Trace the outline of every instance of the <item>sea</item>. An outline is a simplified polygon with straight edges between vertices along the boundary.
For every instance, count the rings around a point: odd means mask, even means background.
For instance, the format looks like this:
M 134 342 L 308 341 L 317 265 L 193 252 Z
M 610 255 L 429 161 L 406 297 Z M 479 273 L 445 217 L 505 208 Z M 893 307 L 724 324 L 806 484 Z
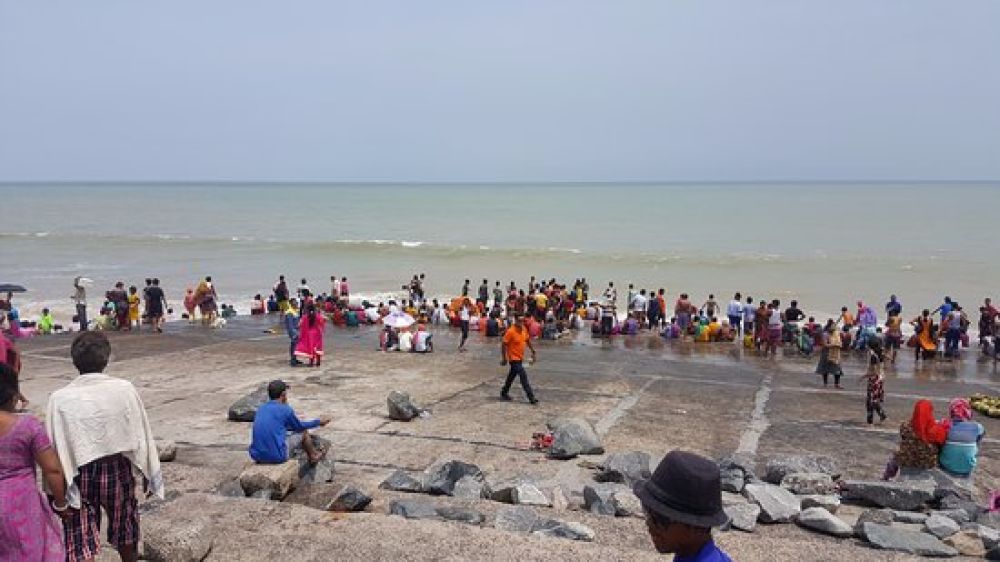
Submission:
M 254 294 L 267 295 L 280 273 L 295 287 L 304 278 L 316 294 L 329 291 L 331 275 L 348 278 L 355 296 L 377 301 L 403 295 L 400 289 L 415 274 L 425 274 L 427 295 L 440 298 L 456 296 L 467 278 L 475 291 L 483 279 L 524 287 L 531 276 L 569 283 L 584 277 L 596 296 L 613 280 L 623 301 L 629 284 L 649 290 L 665 289 L 671 300 L 684 291 L 698 304 L 712 295 L 723 304 L 737 292 L 759 299 L 797 300 L 805 312 L 821 321 L 862 300 L 879 310 L 891 294 L 897 294 L 907 315 L 935 307 L 948 295 L 975 312 L 986 296 L 1000 297 L 1000 183 L 820 184 L 816 183 L 676 184 L 200 184 L 0 184 L 0 283 L 22 284 L 28 292 L 13 296 L 23 318 L 34 318 L 44 306 L 67 324 L 72 314 L 72 280 L 77 274 L 92 279 L 91 308 L 116 281 L 142 288 L 144 278 L 159 277 L 170 301 L 179 304 L 185 290 L 210 275 L 223 301 L 246 313 Z

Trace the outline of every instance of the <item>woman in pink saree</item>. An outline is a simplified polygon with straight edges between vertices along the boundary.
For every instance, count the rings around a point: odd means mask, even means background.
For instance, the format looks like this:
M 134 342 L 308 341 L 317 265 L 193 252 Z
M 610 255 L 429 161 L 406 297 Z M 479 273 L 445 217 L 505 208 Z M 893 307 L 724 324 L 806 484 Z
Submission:
M 300 338 L 294 354 L 301 360 L 307 360 L 310 367 L 319 367 L 324 353 L 323 337 L 325 329 L 325 317 L 317 312 L 315 304 L 309 303 L 300 321 Z
M 29 414 L 18 414 L 14 411 L 20 395 L 16 375 L 12 368 L 0 363 L 0 560 L 22 562 L 62 562 L 65 558 L 62 524 L 53 512 L 68 513 L 68 506 L 65 494 L 65 482 L 58 458 L 44 428 L 37 418 Z M 42 467 L 44 479 L 54 498 L 50 504 L 36 486 L 35 463 Z

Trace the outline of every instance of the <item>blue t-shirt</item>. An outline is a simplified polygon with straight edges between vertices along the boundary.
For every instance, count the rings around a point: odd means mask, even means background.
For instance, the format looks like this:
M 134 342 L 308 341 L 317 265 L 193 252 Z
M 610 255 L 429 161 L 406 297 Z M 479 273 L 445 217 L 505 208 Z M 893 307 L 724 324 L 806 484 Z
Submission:
M 715 545 L 714 541 L 710 540 L 699 550 L 699 552 L 691 557 L 686 557 L 678 555 L 674 556 L 674 562 L 732 562 L 730 558 Z
M 304 422 L 299 420 L 290 406 L 276 400 L 272 400 L 259 407 L 254 419 L 252 431 L 252 440 L 249 449 L 250 456 L 255 462 L 269 464 L 285 463 L 288 459 L 288 453 L 286 441 L 286 432 L 291 431 L 297 433 L 320 426 L 320 420 L 316 419 Z

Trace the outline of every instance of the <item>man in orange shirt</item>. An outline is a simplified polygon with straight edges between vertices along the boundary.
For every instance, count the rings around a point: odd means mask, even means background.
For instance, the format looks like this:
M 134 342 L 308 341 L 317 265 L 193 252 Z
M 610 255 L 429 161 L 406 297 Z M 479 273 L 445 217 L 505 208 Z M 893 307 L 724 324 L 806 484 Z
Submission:
M 508 393 L 515 377 L 519 377 L 524 393 L 532 405 L 539 403 L 533 393 L 525 370 L 523 366 L 524 354 L 526 346 L 531 352 L 531 361 L 534 362 L 536 353 L 531 343 L 529 334 L 521 314 L 514 314 L 514 325 L 507 329 L 503 338 L 501 348 L 502 357 L 501 366 L 510 363 L 510 370 L 505 383 L 501 391 L 501 400 L 511 400 Z

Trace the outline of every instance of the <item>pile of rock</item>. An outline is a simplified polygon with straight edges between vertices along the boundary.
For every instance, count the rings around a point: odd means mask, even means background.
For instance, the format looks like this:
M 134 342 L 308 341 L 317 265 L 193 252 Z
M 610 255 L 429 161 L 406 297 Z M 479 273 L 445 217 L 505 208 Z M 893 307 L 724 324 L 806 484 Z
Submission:
M 417 477 L 399 469 L 390 475 L 378 486 L 382 489 L 411 493 L 421 493 L 431 495 L 444 495 L 467 499 L 485 499 L 515 505 L 498 512 L 493 525 L 498 529 L 586 541 L 593 540 L 593 531 L 579 523 L 543 518 L 530 507 L 551 507 L 555 503 L 566 503 L 565 498 L 558 487 L 548 495 L 536 480 L 523 476 L 491 485 L 486 480 L 484 473 L 474 464 L 454 459 L 436 461 Z M 397 500 L 390 503 L 389 513 L 411 519 L 423 519 L 455 521 L 475 525 L 483 525 L 487 519 L 483 514 L 475 510 L 438 506 L 428 501 L 412 500 Z M 607 501 L 625 501 L 612 495 Z M 607 484 L 623 488 L 622 484 Z
M 730 519 L 729 528 L 752 533 L 757 523 L 772 524 L 793 522 L 806 529 L 840 538 L 858 537 L 875 548 L 925 556 L 950 557 L 958 555 L 1000 557 L 1000 514 L 988 513 L 974 502 L 969 487 L 936 470 L 916 473 L 896 482 L 840 480 L 836 465 L 830 458 L 796 455 L 781 455 L 766 461 L 763 479 L 758 479 L 748 458 L 729 457 L 718 461 L 723 491 L 723 508 Z M 842 502 L 877 506 L 863 512 L 853 527 L 836 515 Z
M 484 475 L 477 465 L 458 460 L 450 459 L 435 462 L 425 470 L 419 479 L 414 477 L 402 470 L 398 470 L 389 475 L 378 487 L 382 489 L 412 493 L 424 493 L 432 495 L 445 495 L 473 499 L 490 497 L 490 489 L 486 482 Z

